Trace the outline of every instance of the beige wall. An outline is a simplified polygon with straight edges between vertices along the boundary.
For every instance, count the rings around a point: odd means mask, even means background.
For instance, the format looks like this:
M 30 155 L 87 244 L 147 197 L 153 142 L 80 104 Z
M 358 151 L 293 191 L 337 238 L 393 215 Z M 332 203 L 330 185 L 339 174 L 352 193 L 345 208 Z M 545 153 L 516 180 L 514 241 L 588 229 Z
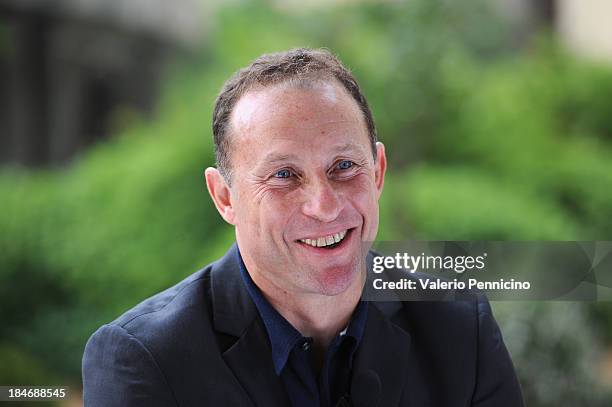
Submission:
M 612 0 L 558 0 L 557 11 L 557 24 L 559 35 L 568 48 L 580 55 L 600 60 L 612 62 Z

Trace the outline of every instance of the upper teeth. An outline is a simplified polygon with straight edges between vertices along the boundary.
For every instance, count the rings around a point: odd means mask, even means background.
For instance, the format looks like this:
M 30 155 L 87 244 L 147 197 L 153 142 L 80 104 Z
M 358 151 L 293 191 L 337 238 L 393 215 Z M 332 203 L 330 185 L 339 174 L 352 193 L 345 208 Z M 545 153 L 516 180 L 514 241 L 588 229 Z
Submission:
M 313 239 L 300 239 L 301 242 L 305 243 L 314 247 L 322 247 L 334 244 L 340 242 L 346 236 L 347 230 L 343 231 L 332 235 L 320 237 Z

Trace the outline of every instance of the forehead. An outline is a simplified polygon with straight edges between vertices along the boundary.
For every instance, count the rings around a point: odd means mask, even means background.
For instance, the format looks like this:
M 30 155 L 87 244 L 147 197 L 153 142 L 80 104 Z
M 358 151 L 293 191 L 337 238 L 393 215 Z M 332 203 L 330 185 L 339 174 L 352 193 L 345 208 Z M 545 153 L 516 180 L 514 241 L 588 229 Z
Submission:
M 254 154 L 253 147 L 263 147 L 270 148 L 284 144 L 297 145 L 305 145 L 314 143 L 335 144 L 345 145 L 349 142 L 359 145 L 369 145 L 369 139 L 363 115 L 356 102 L 340 84 L 325 82 L 317 82 L 304 86 L 297 86 L 290 84 L 282 84 L 250 91 L 241 97 L 235 107 L 230 121 L 233 151 L 247 145 Z

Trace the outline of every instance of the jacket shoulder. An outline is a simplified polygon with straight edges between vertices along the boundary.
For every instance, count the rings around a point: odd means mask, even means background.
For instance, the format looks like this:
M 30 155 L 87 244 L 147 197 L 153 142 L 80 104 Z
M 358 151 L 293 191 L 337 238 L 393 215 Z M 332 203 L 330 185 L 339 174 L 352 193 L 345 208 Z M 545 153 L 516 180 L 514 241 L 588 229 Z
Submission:
M 119 327 L 133 337 L 137 339 L 154 352 L 155 350 L 162 351 L 166 348 L 172 348 L 177 336 L 185 334 L 197 327 L 204 330 L 209 330 L 210 312 L 210 276 L 215 263 L 211 263 L 173 286 L 158 293 L 146 299 L 127 311 L 105 326 L 112 327 Z

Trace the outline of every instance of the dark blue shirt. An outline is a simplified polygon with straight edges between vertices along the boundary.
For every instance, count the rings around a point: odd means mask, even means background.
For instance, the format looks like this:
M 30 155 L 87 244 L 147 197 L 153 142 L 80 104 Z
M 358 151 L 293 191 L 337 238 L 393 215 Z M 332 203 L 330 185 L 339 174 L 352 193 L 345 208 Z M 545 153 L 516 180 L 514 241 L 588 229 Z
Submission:
M 238 251 L 241 275 L 264 323 L 270 340 L 273 363 L 276 374 L 280 376 L 289 397 L 294 407 L 335 406 L 339 399 L 349 392 L 350 380 L 353 357 L 361 341 L 367 317 L 367 304 L 362 301 L 358 303 L 348 327 L 333 340 L 325 353 L 323 364 L 318 376 L 314 364 L 314 357 L 312 347 L 313 339 L 300 334 L 267 300 L 251 278 Z

